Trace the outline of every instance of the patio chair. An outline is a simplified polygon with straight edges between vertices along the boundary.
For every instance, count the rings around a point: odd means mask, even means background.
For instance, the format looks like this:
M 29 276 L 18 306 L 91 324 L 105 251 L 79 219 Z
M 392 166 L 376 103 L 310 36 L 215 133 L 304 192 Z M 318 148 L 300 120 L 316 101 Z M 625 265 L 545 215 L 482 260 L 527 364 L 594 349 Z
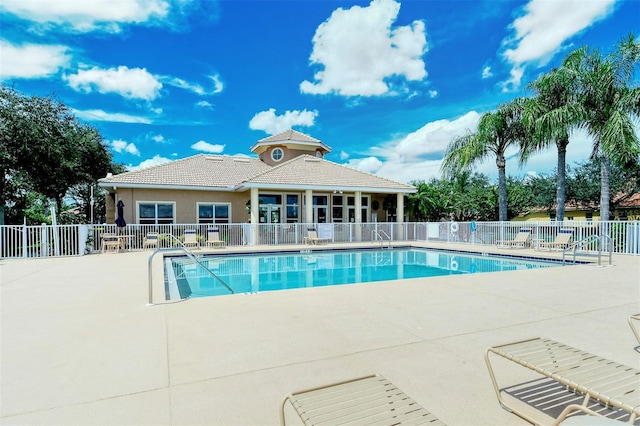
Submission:
M 192 247 L 199 248 L 200 244 L 198 240 L 198 236 L 196 230 L 192 229 L 188 229 L 184 231 L 183 236 L 183 242 L 184 246 L 188 247 Z
M 307 232 L 307 236 L 303 239 L 303 243 L 306 244 L 321 244 L 328 243 L 330 239 L 326 238 L 319 238 L 317 232 L 318 231 L 314 228 L 308 228 Z
M 101 237 L 101 252 L 103 253 L 112 251 L 118 253 L 121 247 L 121 242 L 119 237 L 114 233 L 103 233 Z
M 280 407 L 280 424 L 285 426 L 285 405 L 288 400 L 305 425 L 326 424 L 344 424 L 348 423 L 359 424 L 414 424 L 445 425 L 439 419 L 418 404 L 389 381 L 380 375 L 373 375 L 297 392 L 285 396 Z
M 630 316 L 628 319 L 629 324 L 632 330 L 634 335 L 639 343 L 640 343 L 640 313 Z
M 601 416 L 608 414 L 619 418 L 629 416 L 629 423 L 633 424 L 640 413 L 640 370 L 620 364 L 592 354 L 546 338 L 536 338 L 492 347 L 485 350 L 485 360 L 500 406 L 534 424 L 558 424 L 575 411 Z M 561 414 L 553 418 L 551 409 L 546 409 L 544 413 L 523 402 L 525 392 L 508 392 L 508 388 L 501 388 L 498 384 L 490 359 L 490 355 L 499 357 L 536 372 L 551 383 L 555 382 L 563 387 L 562 392 L 567 391 L 567 405 Z M 553 395 L 553 404 L 561 404 L 562 395 Z M 597 408 L 601 405 L 607 408 L 593 410 L 594 404 Z M 543 396 L 537 396 L 536 399 L 539 403 Z M 572 401 L 581 400 L 581 404 Z M 559 411 L 562 407 L 554 407 Z M 524 377 L 519 374 L 515 377 Z
M 531 235 L 532 229 L 528 228 L 521 228 L 513 240 L 499 240 L 495 242 L 498 247 L 521 248 L 525 248 L 529 244 L 529 240 Z
M 569 229 L 560 229 L 553 242 L 540 242 L 538 247 L 540 250 L 545 248 L 549 250 L 560 250 L 565 248 L 569 246 L 573 234 L 573 230 Z
M 151 248 L 152 247 L 157 248 L 158 246 L 159 234 L 158 232 L 148 232 L 146 236 L 144 237 L 143 242 L 143 249 L 145 249 L 149 247 Z
M 217 228 L 210 228 L 207 230 L 208 238 L 206 242 L 208 247 L 215 247 L 222 248 L 226 246 L 226 241 L 221 240 L 220 237 L 219 229 Z

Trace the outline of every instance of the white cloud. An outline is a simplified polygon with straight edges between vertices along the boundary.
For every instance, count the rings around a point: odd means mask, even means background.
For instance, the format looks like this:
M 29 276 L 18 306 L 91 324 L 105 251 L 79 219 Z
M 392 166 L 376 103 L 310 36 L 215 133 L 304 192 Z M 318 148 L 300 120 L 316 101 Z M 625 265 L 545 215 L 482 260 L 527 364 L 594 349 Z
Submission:
M 442 119 L 428 123 L 416 131 L 409 134 L 400 140 L 393 143 L 394 147 L 394 156 L 404 159 L 417 159 L 422 156 L 431 156 L 435 154 L 443 153 L 450 142 L 456 137 L 464 135 L 469 131 L 475 131 L 481 116 L 477 111 L 471 111 L 460 117 L 453 120 Z
M 341 160 L 345 160 L 349 158 L 350 156 L 350 154 L 344 151 L 341 151 L 340 154 L 340 158 Z
M 134 143 L 130 143 L 122 140 L 115 140 L 111 142 L 111 146 L 113 150 L 119 153 L 125 152 L 139 157 L 140 153 Z
M 613 11 L 616 0 L 592 0 L 588 1 L 576 0 L 551 1 L 546 0 L 532 0 L 522 9 L 523 13 L 509 26 L 513 32 L 512 36 L 503 41 L 505 48 L 502 54 L 504 60 L 512 66 L 511 78 L 503 84 L 505 90 L 516 90 L 519 86 L 525 69 L 527 65 L 544 66 L 562 47 L 564 42 L 608 15 Z
M 388 80 L 392 78 L 399 85 L 399 78 L 409 81 L 422 81 L 427 75 L 422 55 L 427 51 L 427 46 L 424 21 L 416 20 L 411 25 L 392 28 L 400 9 L 400 4 L 393 0 L 372 0 L 368 7 L 354 6 L 348 10 L 337 8 L 328 19 L 318 27 L 313 39 L 313 49 L 310 59 L 311 64 L 323 69 L 314 73 L 314 82 L 305 81 L 300 84 L 300 92 L 312 94 L 326 94 L 333 93 L 345 96 L 374 96 L 407 92 L 396 87 Z
M 103 121 L 110 122 L 133 123 L 151 124 L 151 120 L 145 117 L 135 116 L 122 113 L 111 113 L 101 110 L 97 110 L 73 110 L 74 114 L 80 119 L 88 121 Z
M 319 115 L 317 111 L 307 111 L 306 109 L 302 111 L 286 111 L 283 115 L 277 116 L 274 108 L 271 108 L 267 111 L 263 111 L 258 113 L 250 120 L 249 127 L 254 130 L 262 130 L 269 134 L 275 134 L 290 129 L 295 126 L 304 126 L 309 127 L 314 125 L 315 118 Z
M 223 152 L 226 145 L 216 144 L 211 144 L 203 140 L 201 140 L 191 145 L 191 148 L 195 150 L 204 152 L 211 153 L 219 154 Z
M 10 13 L 20 18 L 44 25 L 55 25 L 74 32 L 104 31 L 109 32 L 121 32 L 123 24 L 141 24 L 158 22 L 167 17 L 171 4 L 165 0 L 107 0 L 63 0 L 59 1 L 45 0 L 3 0 L 0 4 L 0 9 Z
M 139 165 L 135 166 L 131 165 L 131 164 L 127 166 L 127 170 L 130 171 L 137 170 L 150 167 L 164 164 L 172 162 L 172 160 L 166 158 L 156 154 L 153 158 L 142 161 Z
M 434 98 L 438 96 L 438 91 L 434 90 L 430 90 L 428 93 L 428 95 L 430 98 Z
M 348 166 L 355 168 L 359 170 L 374 174 L 384 167 L 384 163 L 375 157 L 365 157 L 367 158 L 354 159 L 347 162 Z
M 482 78 L 485 79 L 492 77 L 493 75 L 492 71 L 490 66 L 485 66 L 482 71 Z
M 174 77 L 169 77 L 165 76 L 160 78 L 163 82 L 176 87 L 195 93 L 199 95 L 211 95 L 219 93 L 224 89 L 224 85 L 221 81 L 219 75 L 214 75 L 207 77 L 213 82 L 213 87 L 207 89 L 200 85 L 196 83 L 192 83 L 180 78 Z
M 165 140 L 164 136 L 160 135 L 155 135 L 151 137 L 152 140 L 157 143 L 164 143 L 165 141 Z
M 220 93 L 224 89 L 224 85 L 220 79 L 220 76 L 216 74 L 208 77 L 213 81 L 214 84 L 214 88 L 213 93 Z
M 125 66 L 120 66 L 116 68 L 103 69 L 96 67 L 84 70 L 80 70 L 75 74 L 65 76 L 68 83 L 71 88 L 77 91 L 88 93 L 95 91 L 102 94 L 114 93 L 129 99 L 140 99 L 149 101 L 158 97 L 163 84 L 144 68 L 129 68 Z
M 399 140 L 394 140 L 372 147 L 366 157 L 349 159 L 346 164 L 351 167 L 397 181 L 406 183 L 418 180 L 428 180 L 432 178 L 442 178 L 441 165 L 446 147 L 453 138 L 469 131 L 475 132 L 481 115 L 474 110 L 454 120 L 439 120 L 428 123 L 416 131 Z M 557 165 L 557 151 L 552 144 L 549 149 L 531 157 L 526 165 L 520 166 L 516 148 L 510 148 L 507 152 L 506 175 L 519 177 L 529 174 L 552 174 Z M 591 153 L 592 139 L 584 130 L 572 133 L 567 150 L 567 164 L 570 165 L 587 160 Z M 497 170 L 494 158 L 489 158 L 483 163 L 476 166 L 473 171 L 487 175 L 493 182 L 497 181 Z
M 196 106 L 206 109 L 213 109 L 213 104 L 205 100 L 201 100 L 196 103 Z
M 58 45 L 48 45 L 28 44 L 16 45 L 4 40 L 0 40 L 0 51 L 1 57 L 0 76 L 0 80 L 5 80 L 18 78 L 23 79 L 43 78 L 57 74 L 59 70 L 68 67 L 71 57 L 68 53 L 69 47 Z

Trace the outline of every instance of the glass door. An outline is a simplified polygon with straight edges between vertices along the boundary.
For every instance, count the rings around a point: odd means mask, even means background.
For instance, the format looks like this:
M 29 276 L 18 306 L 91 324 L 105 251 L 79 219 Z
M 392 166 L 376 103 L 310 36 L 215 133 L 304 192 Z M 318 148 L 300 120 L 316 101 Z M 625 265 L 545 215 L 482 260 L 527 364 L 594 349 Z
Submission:
M 328 223 L 328 196 L 313 196 L 313 223 Z

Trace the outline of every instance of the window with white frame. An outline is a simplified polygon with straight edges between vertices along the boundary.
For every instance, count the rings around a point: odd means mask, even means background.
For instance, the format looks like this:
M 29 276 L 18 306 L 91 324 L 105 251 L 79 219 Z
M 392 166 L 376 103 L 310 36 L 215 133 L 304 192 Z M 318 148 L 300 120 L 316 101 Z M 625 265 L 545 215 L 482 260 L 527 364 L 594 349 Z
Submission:
M 230 205 L 227 203 L 198 203 L 198 223 L 208 224 L 215 223 L 215 224 L 230 223 Z
M 175 202 L 138 202 L 138 223 L 141 224 L 151 225 L 170 224 L 175 223 Z
M 295 194 L 287 194 L 286 197 L 287 204 L 286 207 L 287 223 L 294 223 L 298 222 L 299 216 L 299 196 Z
M 284 156 L 284 153 L 282 149 L 277 147 L 278 148 L 274 148 L 271 152 L 271 158 L 274 160 L 272 161 L 278 162 L 282 160 Z

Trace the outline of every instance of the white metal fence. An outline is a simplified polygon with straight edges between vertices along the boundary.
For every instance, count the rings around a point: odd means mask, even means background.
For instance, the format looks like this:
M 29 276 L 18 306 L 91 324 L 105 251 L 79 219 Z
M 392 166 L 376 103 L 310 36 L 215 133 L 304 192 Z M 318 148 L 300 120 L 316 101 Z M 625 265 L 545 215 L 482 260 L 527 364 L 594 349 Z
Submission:
M 595 235 L 610 237 L 614 247 L 605 247 L 616 253 L 640 255 L 640 221 L 622 221 L 590 222 L 580 221 L 546 222 L 409 222 L 401 224 L 384 222 L 359 224 L 351 223 L 307 224 L 258 224 L 255 231 L 252 224 L 221 224 L 214 226 L 219 229 L 220 239 L 226 242 L 228 246 L 257 245 L 303 245 L 309 228 L 316 228 L 319 238 L 325 238 L 334 243 L 383 241 L 425 241 L 459 243 L 474 245 L 495 245 L 496 241 L 513 239 L 521 228 L 532 229 L 531 237 L 534 242 L 552 241 L 561 229 L 572 229 L 574 243 Z M 176 244 L 172 239 L 161 234 L 170 234 L 180 239 L 186 230 L 196 230 L 200 244 L 206 247 L 207 231 L 211 224 L 177 224 L 173 225 L 128 225 L 121 229 L 114 225 L 62 225 L 20 226 L 14 225 L 0 226 L 0 258 L 36 258 L 56 256 L 77 256 L 99 251 L 101 238 L 104 233 L 114 233 L 125 236 L 124 241 L 128 250 L 142 250 L 145 236 L 150 232 L 160 232 L 159 247 L 170 247 Z M 582 249 L 597 250 L 595 241 Z

